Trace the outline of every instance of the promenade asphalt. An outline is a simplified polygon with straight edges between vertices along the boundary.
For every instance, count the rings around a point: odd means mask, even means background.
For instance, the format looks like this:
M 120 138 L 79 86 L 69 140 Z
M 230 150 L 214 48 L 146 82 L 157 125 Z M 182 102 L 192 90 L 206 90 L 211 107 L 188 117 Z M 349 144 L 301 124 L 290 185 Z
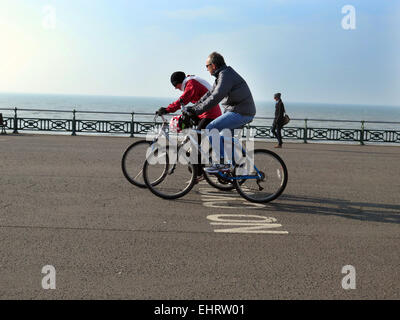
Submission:
M 227 193 L 220 192 L 203 183 L 195 186 L 189 194 L 178 200 L 169 201 L 156 197 L 147 190 L 134 187 L 124 178 L 121 168 L 121 158 L 124 151 L 135 139 L 120 137 L 41 135 L 0 135 L 0 299 L 300 299 L 400 299 L 400 146 L 286 143 L 280 151 L 272 148 L 274 143 L 258 143 L 257 147 L 273 149 L 285 160 L 289 173 L 289 182 L 283 195 L 275 201 L 258 207 L 244 200 L 234 191 Z M 42 289 L 42 267 L 50 264 L 56 269 L 56 290 Z M 342 279 L 347 275 L 341 271 L 346 264 L 355 268 L 355 289 L 343 290 Z M 256 228 L 244 227 L 238 219 L 245 219 L 265 224 Z M 216 219 L 226 224 L 215 225 Z

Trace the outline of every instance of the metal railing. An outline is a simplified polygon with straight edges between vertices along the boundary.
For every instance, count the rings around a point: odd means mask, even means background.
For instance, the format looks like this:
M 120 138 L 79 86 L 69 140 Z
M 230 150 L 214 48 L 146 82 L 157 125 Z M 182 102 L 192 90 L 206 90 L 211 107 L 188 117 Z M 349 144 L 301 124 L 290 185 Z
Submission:
M 153 131 L 158 125 L 153 122 L 154 113 L 130 112 L 83 111 L 74 110 L 26 109 L 12 108 L 0 108 L 0 109 L 14 114 L 8 117 L 3 115 L 3 135 L 7 129 L 18 135 L 19 131 L 42 132 L 62 132 L 69 133 L 74 136 L 80 133 L 111 134 L 129 135 L 130 137 L 141 136 Z M 282 129 L 282 138 L 290 140 L 300 140 L 305 143 L 309 141 L 326 141 L 357 142 L 363 145 L 367 142 L 376 143 L 400 143 L 400 122 L 378 121 L 369 121 L 317 119 L 299 119 L 293 118 L 289 124 Z M 273 118 L 267 117 L 255 117 L 252 123 L 247 126 L 243 132 L 244 137 L 248 135 L 253 138 L 260 139 L 276 139 L 271 131 L 271 126 L 265 125 L 260 125 L 256 123 L 264 123 L 268 120 L 272 122 Z M 31 113 L 57 114 L 63 118 L 47 117 L 33 117 Z M 390 125 L 391 129 L 373 128 L 365 128 L 372 123 L 379 126 Z M 86 115 L 107 115 L 106 119 L 92 119 Z M 331 125 L 339 122 L 344 126 L 354 125 L 353 128 L 337 127 Z M 23 112 L 31 112 L 29 117 L 20 117 Z M 124 119 L 109 119 L 118 116 Z M 320 126 L 330 122 L 330 126 Z M 300 123 L 301 125 L 293 126 L 293 123 Z M 69 119 L 65 117 L 66 113 L 70 115 Z

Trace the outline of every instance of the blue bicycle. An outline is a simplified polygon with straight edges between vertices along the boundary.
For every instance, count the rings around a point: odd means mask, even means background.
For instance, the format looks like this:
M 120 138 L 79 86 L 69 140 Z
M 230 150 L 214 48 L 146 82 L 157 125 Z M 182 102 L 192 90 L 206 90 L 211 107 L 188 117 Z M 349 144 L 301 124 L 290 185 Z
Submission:
M 158 142 L 151 145 L 147 151 L 146 160 L 143 167 L 143 178 L 146 185 L 153 194 L 165 199 L 177 199 L 187 194 L 194 186 L 200 170 L 205 173 L 205 177 L 208 182 L 212 179 L 219 186 L 226 186 L 228 190 L 234 187 L 241 196 L 250 202 L 264 203 L 269 202 L 277 198 L 283 193 L 288 181 L 288 172 L 284 161 L 275 153 L 269 150 L 263 149 L 246 150 L 238 138 L 233 137 L 233 150 L 239 150 L 239 158 L 234 157 L 229 167 L 214 173 L 207 173 L 207 167 L 212 166 L 212 154 L 209 149 L 204 150 L 195 137 L 201 132 L 189 129 L 176 144 Z M 201 156 L 201 163 L 190 160 L 197 159 L 199 152 Z M 194 157 L 190 158 L 191 153 Z

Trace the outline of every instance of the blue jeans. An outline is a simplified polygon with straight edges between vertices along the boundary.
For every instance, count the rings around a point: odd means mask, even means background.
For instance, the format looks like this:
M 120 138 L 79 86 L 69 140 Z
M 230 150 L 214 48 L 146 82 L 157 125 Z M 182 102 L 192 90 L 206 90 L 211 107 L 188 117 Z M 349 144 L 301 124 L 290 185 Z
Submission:
M 229 129 L 233 132 L 234 129 L 237 129 L 250 122 L 253 120 L 254 116 L 246 116 L 233 112 L 227 112 L 215 119 L 207 125 L 206 129 L 210 130 L 215 129 L 221 131 L 224 129 Z M 220 158 L 224 157 L 223 149 L 224 151 L 224 140 L 221 134 L 220 141 Z M 212 138 L 210 135 L 210 143 L 212 143 Z

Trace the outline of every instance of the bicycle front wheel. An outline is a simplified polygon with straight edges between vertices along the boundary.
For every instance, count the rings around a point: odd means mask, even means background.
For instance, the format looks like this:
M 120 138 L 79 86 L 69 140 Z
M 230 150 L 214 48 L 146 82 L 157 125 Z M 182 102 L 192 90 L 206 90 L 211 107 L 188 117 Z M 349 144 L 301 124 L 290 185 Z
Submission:
M 234 176 L 238 178 L 242 177 L 242 179 L 234 180 L 234 184 L 239 194 L 248 201 L 259 203 L 264 203 L 272 201 L 279 197 L 283 192 L 287 184 L 288 178 L 288 173 L 287 168 L 283 160 L 275 153 L 271 151 L 262 149 L 255 149 L 252 157 L 244 158 L 242 163 L 236 166 L 234 172 Z M 247 158 L 247 166 L 244 164 Z
M 177 199 L 187 194 L 193 187 L 195 183 L 196 170 L 192 164 L 186 164 L 179 162 L 175 154 L 170 152 L 170 148 L 166 147 L 166 148 L 155 153 L 151 153 L 148 155 L 143 167 L 143 178 L 146 185 L 153 194 L 165 199 Z M 153 182 L 158 179 L 157 184 Z M 163 179 L 159 179 L 160 175 Z
M 139 140 L 130 145 L 126 150 L 123 155 L 121 163 L 122 170 L 125 177 L 130 183 L 141 188 L 146 188 L 142 175 L 144 161 L 146 160 L 146 153 L 149 147 L 152 143 L 151 141 L 143 140 Z

